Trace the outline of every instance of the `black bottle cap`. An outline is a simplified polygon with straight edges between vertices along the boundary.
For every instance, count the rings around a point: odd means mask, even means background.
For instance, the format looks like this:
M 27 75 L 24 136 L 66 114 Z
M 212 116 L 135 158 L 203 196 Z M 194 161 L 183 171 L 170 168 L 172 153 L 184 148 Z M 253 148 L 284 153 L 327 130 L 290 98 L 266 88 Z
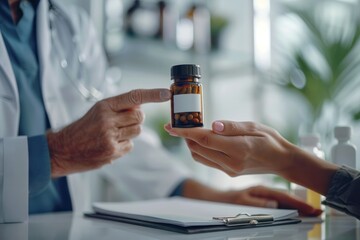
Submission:
M 191 64 L 183 64 L 181 65 L 176 65 L 171 67 L 171 79 L 177 78 L 181 78 L 194 77 L 201 78 L 200 66 L 199 65 Z

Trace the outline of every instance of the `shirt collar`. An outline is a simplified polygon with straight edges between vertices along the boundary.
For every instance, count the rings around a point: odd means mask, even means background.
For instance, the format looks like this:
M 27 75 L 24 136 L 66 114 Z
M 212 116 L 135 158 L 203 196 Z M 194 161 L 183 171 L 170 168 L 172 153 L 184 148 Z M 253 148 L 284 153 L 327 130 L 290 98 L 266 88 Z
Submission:
M 10 8 L 8 0 L 0 0 L 0 19 L 3 21 L 13 21 L 12 18 L 10 11 Z M 34 9 L 37 9 L 37 7 L 40 1 L 47 1 L 45 0 L 20 0 L 23 1 L 27 1 L 32 3 L 34 7 Z M 1 20 L 0 23 L 1 25 Z

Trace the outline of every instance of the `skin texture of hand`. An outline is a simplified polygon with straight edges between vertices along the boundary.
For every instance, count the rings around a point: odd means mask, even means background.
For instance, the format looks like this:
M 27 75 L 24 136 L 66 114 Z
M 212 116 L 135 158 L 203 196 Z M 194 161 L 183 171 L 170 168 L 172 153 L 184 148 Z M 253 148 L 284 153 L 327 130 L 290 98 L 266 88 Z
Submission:
M 313 208 L 313 207 L 299 199 L 287 193 L 262 186 L 251 187 L 243 190 L 223 191 L 216 190 L 194 180 L 190 179 L 185 181 L 183 193 L 184 197 L 210 201 L 230 203 L 233 204 L 247 205 L 257 207 L 277 208 L 290 209 L 297 209 L 302 216 L 317 216 L 321 214 L 322 210 Z
M 219 169 L 234 177 L 235 176 L 247 174 L 270 173 L 279 175 L 291 181 L 309 188 L 321 194 L 326 195 L 331 178 L 338 168 L 337 166 L 322 160 L 302 150 L 289 142 L 285 139 L 276 131 L 266 126 L 251 122 L 241 122 L 223 121 L 217 121 L 212 124 L 212 130 L 201 128 L 194 128 L 188 129 L 182 128 L 171 128 L 170 124 L 165 125 L 165 129 L 171 135 L 185 138 L 188 146 L 194 159 L 208 166 Z
M 234 177 L 239 175 L 265 173 L 279 173 L 288 167 L 290 161 L 286 161 L 291 157 L 288 150 L 292 145 L 284 139 L 275 131 L 264 126 L 249 122 L 245 123 L 229 122 L 225 122 L 226 129 L 220 134 L 211 130 L 202 128 L 193 128 L 189 129 L 171 128 L 169 124 L 164 128 L 172 135 L 184 137 L 191 152 L 194 159 L 204 164 L 221 170 Z
M 141 131 L 141 125 L 144 120 L 144 114 L 140 109 L 141 104 L 152 102 L 163 102 L 169 100 L 171 96 L 170 91 L 166 89 L 153 89 L 147 90 L 137 89 L 124 94 L 99 101 L 81 118 L 58 132 L 48 132 L 47 137 L 51 160 L 51 169 L 52 177 L 57 177 L 69 174 L 98 168 L 122 156 L 130 151 L 133 148 L 131 139 L 139 135 Z

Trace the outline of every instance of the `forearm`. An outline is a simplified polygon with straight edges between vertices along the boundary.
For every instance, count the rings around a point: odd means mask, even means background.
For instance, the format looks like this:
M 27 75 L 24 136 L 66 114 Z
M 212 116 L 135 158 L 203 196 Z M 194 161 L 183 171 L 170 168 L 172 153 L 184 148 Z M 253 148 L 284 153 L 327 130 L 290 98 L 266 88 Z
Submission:
M 327 194 L 331 180 L 335 173 L 340 167 L 324 160 L 318 158 L 312 154 L 293 146 L 290 150 L 291 152 L 289 161 L 291 161 L 290 167 L 278 174 L 290 181 L 306 187 L 315 191 L 323 195 Z

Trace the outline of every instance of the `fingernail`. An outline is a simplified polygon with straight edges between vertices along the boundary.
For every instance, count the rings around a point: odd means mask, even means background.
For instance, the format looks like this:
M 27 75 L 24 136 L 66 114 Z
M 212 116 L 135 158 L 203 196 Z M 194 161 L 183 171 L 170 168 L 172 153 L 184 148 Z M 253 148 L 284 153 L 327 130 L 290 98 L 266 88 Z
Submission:
M 164 129 L 168 132 L 171 131 L 172 127 L 171 129 L 171 125 L 172 124 L 168 123 L 164 125 Z
M 176 137 L 177 137 L 180 136 L 175 133 L 170 131 L 169 134 L 170 135 Z
M 265 205 L 265 207 L 270 208 L 277 208 L 278 206 L 278 205 L 277 201 L 268 201 Z
M 213 123 L 213 130 L 219 132 L 225 131 L 224 130 L 224 124 L 221 122 L 216 121 L 216 122 Z
M 161 100 L 169 100 L 171 97 L 171 92 L 168 90 L 164 89 L 160 91 L 160 96 Z

